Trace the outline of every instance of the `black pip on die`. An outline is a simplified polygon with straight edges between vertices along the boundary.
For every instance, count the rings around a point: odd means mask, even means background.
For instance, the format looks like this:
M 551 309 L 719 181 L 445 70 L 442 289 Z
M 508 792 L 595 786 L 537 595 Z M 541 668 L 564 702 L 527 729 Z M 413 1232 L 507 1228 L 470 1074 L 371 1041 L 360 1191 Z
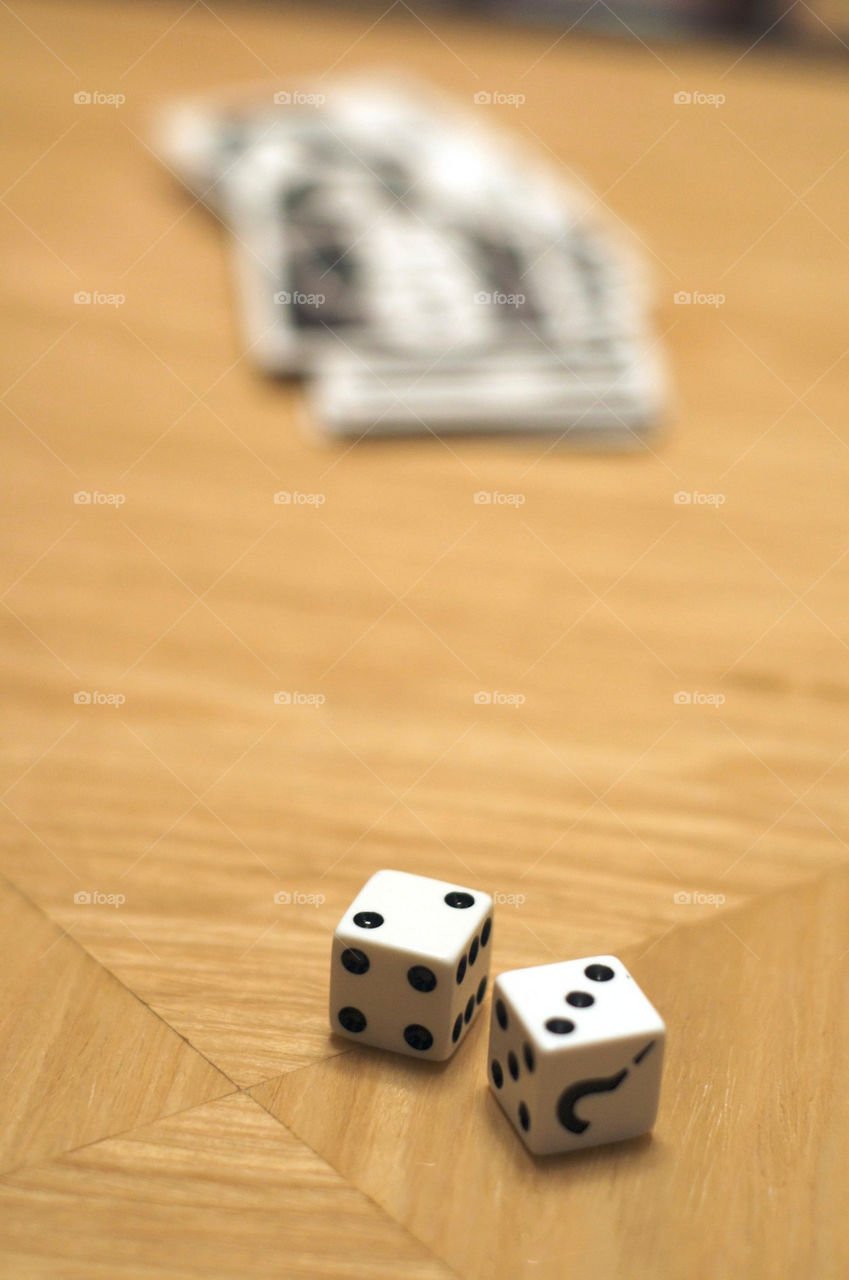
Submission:
M 619 960 L 609 955 L 510 971 L 499 976 L 494 984 L 489 1054 L 489 1081 L 496 1098 L 529 1149 L 539 1155 L 570 1151 L 640 1135 L 652 1128 L 657 1112 L 666 1029 L 662 1019 Z
M 474 1018 L 484 998 L 490 965 L 493 899 L 481 892 L 434 879 L 393 870 L 380 870 L 368 880 L 340 921 L 333 939 L 330 990 L 330 1022 L 336 1032 L 372 1046 L 439 1061 L 451 1056 Z

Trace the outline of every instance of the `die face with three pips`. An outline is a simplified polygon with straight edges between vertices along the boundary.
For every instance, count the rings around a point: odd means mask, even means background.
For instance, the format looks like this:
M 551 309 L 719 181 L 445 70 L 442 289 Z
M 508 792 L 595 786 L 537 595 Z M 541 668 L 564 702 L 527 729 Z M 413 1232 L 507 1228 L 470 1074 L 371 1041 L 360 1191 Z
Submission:
M 489 1085 L 526 1147 L 537 1156 L 571 1151 L 637 1136 L 651 1129 L 657 1113 L 665 1040 L 665 1024 L 620 960 L 612 956 L 598 956 L 506 972 L 494 982 L 488 1062 Z M 486 995 L 490 965 L 493 903 L 489 895 L 452 883 L 393 870 L 380 870 L 365 884 L 335 929 L 331 958 L 330 1021 L 336 1033 L 375 1047 L 438 1062 L 449 1058 L 462 1042 Z
M 487 894 L 448 882 L 392 870 L 380 870 L 368 880 L 340 921 L 333 938 L 330 992 L 330 1021 L 335 1032 L 369 1045 L 435 1061 L 446 1060 L 457 1049 L 480 1008 L 486 992 L 491 955 L 492 899 Z
M 651 1129 L 657 1112 L 665 1038 L 665 1024 L 620 960 L 612 956 L 599 956 L 501 973 L 494 984 L 488 1065 L 490 1089 L 527 1147 L 537 1155 L 571 1151 L 636 1136 Z

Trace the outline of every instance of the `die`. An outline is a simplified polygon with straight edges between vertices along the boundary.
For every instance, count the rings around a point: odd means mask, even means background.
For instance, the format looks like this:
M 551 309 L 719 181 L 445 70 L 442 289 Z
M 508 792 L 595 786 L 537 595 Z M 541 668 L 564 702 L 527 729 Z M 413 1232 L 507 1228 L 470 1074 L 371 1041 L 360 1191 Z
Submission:
M 332 945 L 330 993 L 330 1021 L 335 1032 L 373 1046 L 436 1061 L 450 1057 L 480 1009 L 487 987 L 492 937 L 492 900 L 489 895 L 448 882 L 394 870 L 379 870 L 367 881 L 337 926 Z
M 489 1050 L 489 1082 L 495 1096 L 529 1150 L 538 1155 L 571 1151 L 636 1136 L 651 1129 L 657 1113 L 665 1038 L 665 1023 L 620 961 L 614 956 L 598 956 L 501 973 L 494 983 Z

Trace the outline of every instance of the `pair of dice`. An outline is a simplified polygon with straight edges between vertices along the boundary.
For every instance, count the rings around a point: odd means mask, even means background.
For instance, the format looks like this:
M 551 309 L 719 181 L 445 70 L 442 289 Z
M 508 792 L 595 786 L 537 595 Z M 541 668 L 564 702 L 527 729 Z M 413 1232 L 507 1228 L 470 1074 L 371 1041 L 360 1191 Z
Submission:
M 643 1134 L 654 1124 L 659 1096 L 665 1033 L 663 1020 L 616 957 L 600 956 L 510 971 L 497 977 L 493 990 L 488 1075 L 492 1091 L 529 1150 L 539 1155 L 579 1149 Z M 481 1008 L 487 988 L 493 935 L 493 901 L 487 894 L 435 879 L 392 870 L 380 870 L 366 883 L 337 926 L 333 941 L 329 1014 L 334 1031 L 374 1046 L 436 1061 L 450 1058 Z

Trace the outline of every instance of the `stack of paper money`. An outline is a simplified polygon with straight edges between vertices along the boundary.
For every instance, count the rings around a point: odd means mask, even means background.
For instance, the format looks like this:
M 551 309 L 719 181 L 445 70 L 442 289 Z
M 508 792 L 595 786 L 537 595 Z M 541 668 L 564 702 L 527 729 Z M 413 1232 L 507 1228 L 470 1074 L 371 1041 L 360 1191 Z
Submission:
M 312 428 L 325 436 L 408 434 L 553 432 L 566 443 L 637 445 L 658 419 L 664 394 L 661 368 L 646 321 L 635 264 L 596 210 L 591 195 L 555 176 L 514 142 L 483 125 L 481 109 L 459 110 L 434 93 L 363 79 L 309 90 L 256 89 L 238 96 L 182 102 L 167 112 L 159 139 L 162 158 L 230 229 L 246 343 L 259 366 L 272 373 L 306 375 Z

